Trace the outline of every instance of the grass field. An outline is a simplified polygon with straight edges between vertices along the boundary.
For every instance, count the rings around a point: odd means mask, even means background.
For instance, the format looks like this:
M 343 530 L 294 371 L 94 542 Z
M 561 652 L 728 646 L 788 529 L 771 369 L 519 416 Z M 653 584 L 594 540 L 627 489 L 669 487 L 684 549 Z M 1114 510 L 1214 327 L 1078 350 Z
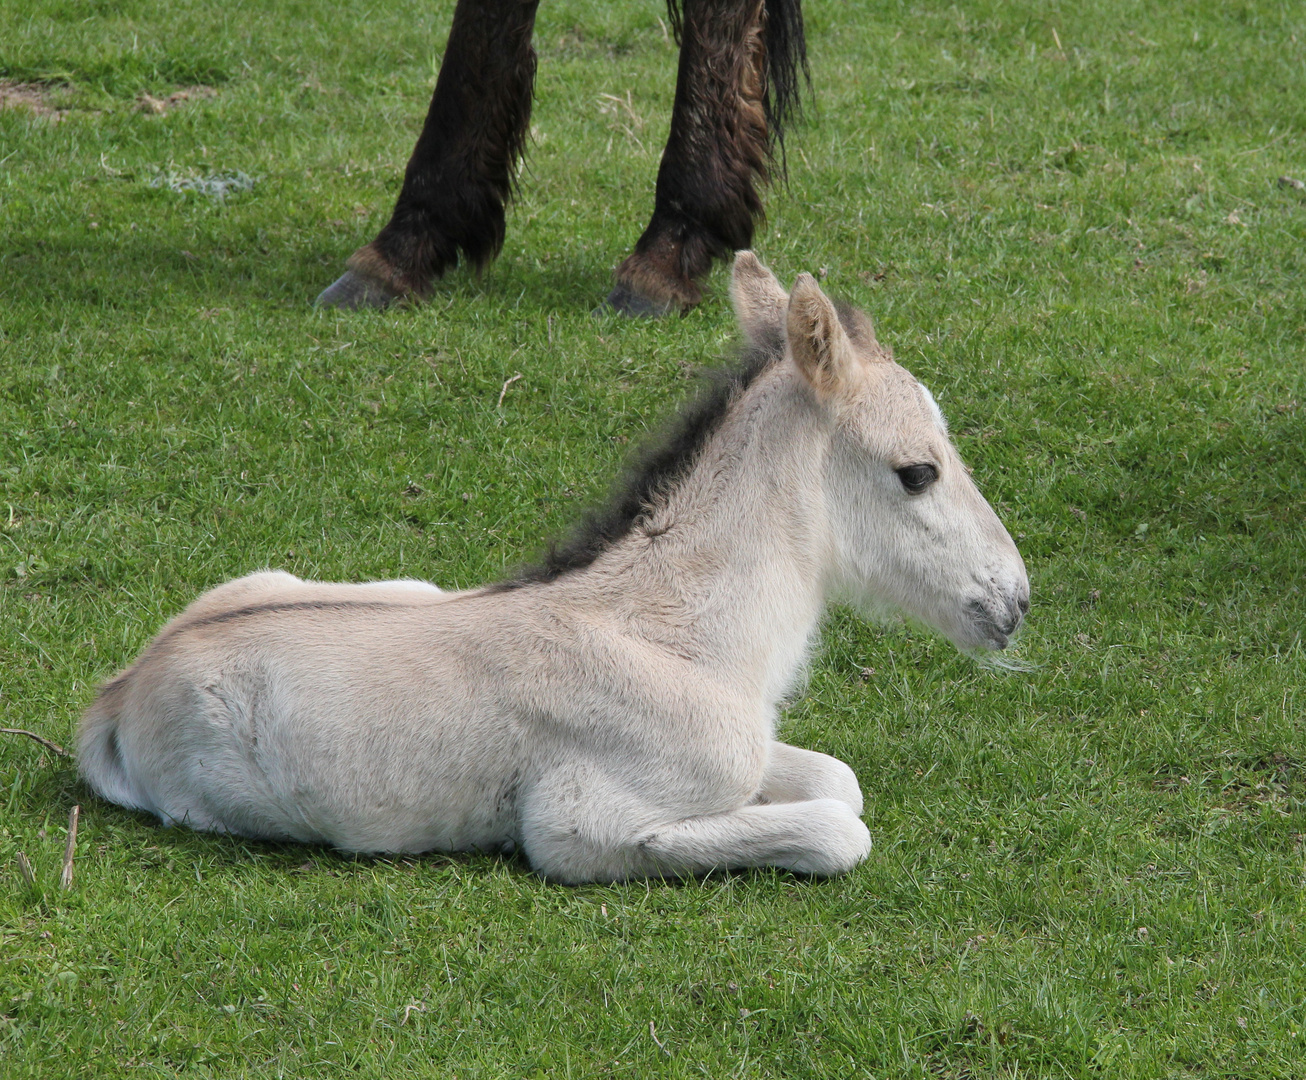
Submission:
M 814 92 L 755 246 L 782 278 L 820 270 L 826 290 L 865 308 L 902 361 L 935 391 L 980 485 L 1023 549 L 1034 603 L 1018 652 L 1030 672 L 985 671 L 924 631 L 832 614 L 807 687 L 784 715 L 785 738 L 845 758 L 861 776 L 875 851 L 851 876 L 824 882 L 758 872 L 687 883 L 565 889 L 540 883 L 521 862 L 466 856 L 368 860 L 162 829 L 90 797 L 68 761 L 15 736 L 0 740 L 0 1077 L 27 1077 L 1203 1077 L 1306 1077 L 1306 736 L 1302 724 L 1306 606 L 1306 190 L 1279 178 L 1306 180 L 1306 8 L 1289 2 L 892 4 L 864 0 L 808 0 Z M 453 5 L 32 0 L 0 11 L 0 722 L 67 743 L 92 692 L 201 589 L 266 565 L 331 580 L 418 576 L 449 586 L 483 582 L 530 555 L 604 487 L 626 450 L 734 340 L 722 273 L 685 319 L 635 324 L 589 316 L 648 216 L 676 63 L 659 5 L 550 0 L 540 9 L 533 142 L 503 256 L 482 279 L 454 272 L 423 308 L 344 316 L 309 304 L 386 218 L 433 82 Z M 83 804 L 73 889 L 56 883 L 72 804 Z M 35 887 L 18 876 L 19 850 L 35 865 Z

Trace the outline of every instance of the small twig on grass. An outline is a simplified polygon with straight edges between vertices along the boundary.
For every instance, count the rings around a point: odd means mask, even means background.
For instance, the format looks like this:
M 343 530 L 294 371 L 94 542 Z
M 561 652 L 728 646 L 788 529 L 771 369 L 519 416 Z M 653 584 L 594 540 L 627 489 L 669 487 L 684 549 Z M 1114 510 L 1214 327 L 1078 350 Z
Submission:
M 26 736 L 38 742 L 57 755 L 66 757 L 71 756 L 68 751 L 57 744 L 33 732 L 22 729 L 0 728 L 0 733 L 22 735 Z
M 1306 182 L 1286 175 L 1278 178 L 1277 182 L 1280 187 L 1291 188 L 1299 191 L 1306 190 Z
M 35 887 L 36 882 L 34 873 L 30 863 L 25 854 L 20 850 L 16 856 L 16 860 L 20 874 L 26 885 L 30 888 Z
M 507 390 L 510 385 L 523 377 L 521 373 L 516 373 L 515 375 L 506 380 L 503 384 L 496 408 L 502 407 Z
M 71 888 L 73 880 L 73 864 L 80 811 L 80 805 L 74 805 L 71 810 L 69 820 L 67 841 L 63 861 L 60 883 L 61 889 L 66 890 Z
M 671 1053 L 663 1043 L 657 1038 L 654 1021 L 650 1019 L 649 1024 L 650 1034 L 654 1042 L 667 1057 L 671 1057 Z

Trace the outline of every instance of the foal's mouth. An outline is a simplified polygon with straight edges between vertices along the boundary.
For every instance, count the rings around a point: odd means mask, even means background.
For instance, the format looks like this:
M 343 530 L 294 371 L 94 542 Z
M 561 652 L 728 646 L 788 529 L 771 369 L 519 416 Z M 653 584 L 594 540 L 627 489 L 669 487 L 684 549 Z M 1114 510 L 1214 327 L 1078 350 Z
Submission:
M 988 647 L 996 651 L 1005 650 L 1029 609 L 1028 599 L 1022 597 L 1013 602 L 1007 600 L 1007 609 L 998 616 L 984 602 L 976 600 L 967 604 L 966 609 L 974 627 L 982 634 Z

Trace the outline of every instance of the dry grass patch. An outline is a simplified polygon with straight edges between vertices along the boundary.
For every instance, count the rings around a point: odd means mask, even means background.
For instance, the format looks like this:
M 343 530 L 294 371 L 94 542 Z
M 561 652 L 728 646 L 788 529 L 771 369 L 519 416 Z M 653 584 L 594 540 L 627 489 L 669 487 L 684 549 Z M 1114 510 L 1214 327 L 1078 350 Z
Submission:
M 157 97 L 142 91 L 137 100 L 140 112 L 162 115 L 183 104 L 214 97 L 217 93 L 217 89 L 204 85 L 197 85 L 183 88 L 163 97 Z

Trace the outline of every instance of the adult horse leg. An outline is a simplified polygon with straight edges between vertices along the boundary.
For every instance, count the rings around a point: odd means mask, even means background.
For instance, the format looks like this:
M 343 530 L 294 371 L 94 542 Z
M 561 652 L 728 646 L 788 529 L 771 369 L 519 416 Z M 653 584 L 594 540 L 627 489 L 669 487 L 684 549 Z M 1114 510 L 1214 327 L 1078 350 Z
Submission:
M 657 176 L 654 214 L 632 253 L 618 268 L 608 304 L 625 315 L 658 315 L 689 310 L 702 299 L 697 281 L 707 273 L 713 260 L 750 246 L 755 222 L 763 216 L 763 205 L 754 183 L 766 180 L 773 139 L 783 119 L 797 104 L 797 70 L 806 68 L 799 0 L 684 0 L 682 42 L 670 133 Z
M 505 230 L 504 205 L 511 193 L 516 162 L 520 158 L 528 128 L 536 61 L 531 39 L 538 0 L 459 0 L 428 114 L 405 172 L 404 182 L 390 221 L 372 242 L 356 251 L 347 262 L 347 272 L 318 296 L 318 305 L 348 308 L 383 307 L 399 297 L 424 297 L 433 282 L 462 258 L 479 269 L 492 260 L 502 246 Z

